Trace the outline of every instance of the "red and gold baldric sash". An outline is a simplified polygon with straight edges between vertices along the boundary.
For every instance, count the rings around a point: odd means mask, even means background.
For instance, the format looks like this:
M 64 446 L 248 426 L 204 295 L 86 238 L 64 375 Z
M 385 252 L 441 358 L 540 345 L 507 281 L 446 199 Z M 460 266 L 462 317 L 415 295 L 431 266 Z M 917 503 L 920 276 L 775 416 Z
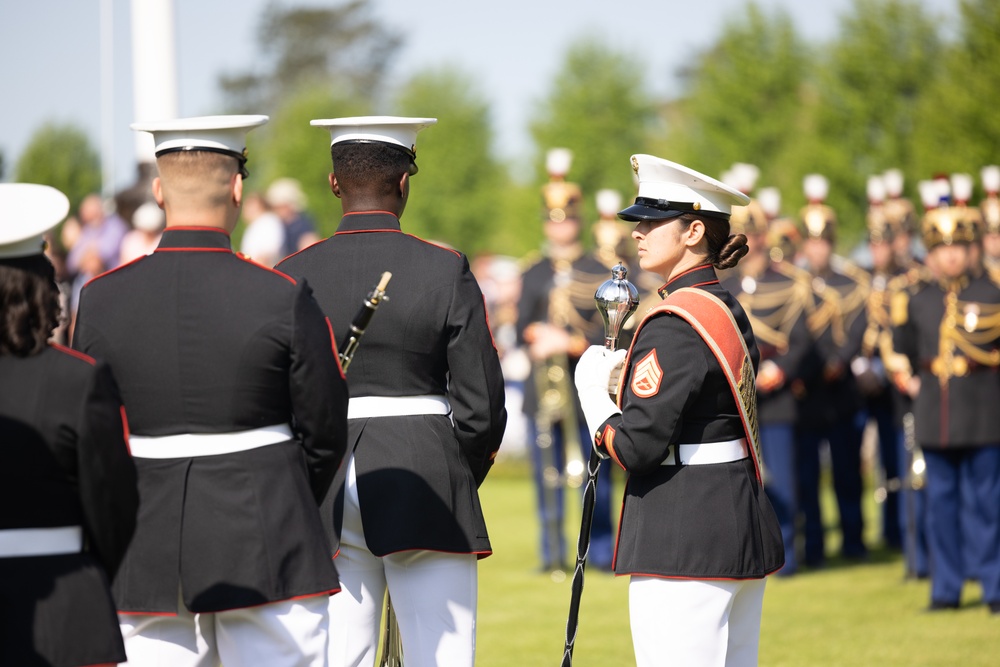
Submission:
M 717 297 L 706 291 L 694 288 L 681 288 L 671 293 L 659 304 L 649 310 L 637 327 L 625 363 L 627 369 L 631 363 L 633 348 L 642 327 L 653 316 L 660 313 L 670 313 L 682 318 L 695 329 L 713 352 L 726 376 L 742 421 L 758 480 L 761 480 L 759 433 L 756 400 L 755 377 L 749 352 L 739 327 L 727 305 Z M 621 408 L 623 391 L 620 385 L 617 400 Z

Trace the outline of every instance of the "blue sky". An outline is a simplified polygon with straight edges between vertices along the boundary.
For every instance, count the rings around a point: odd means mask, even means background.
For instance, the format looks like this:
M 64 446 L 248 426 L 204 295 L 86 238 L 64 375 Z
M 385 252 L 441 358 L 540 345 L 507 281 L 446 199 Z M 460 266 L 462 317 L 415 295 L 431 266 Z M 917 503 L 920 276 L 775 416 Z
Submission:
M 392 73 L 401 79 L 424 67 L 453 63 L 474 74 L 491 105 L 500 154 L 512 160 L 525 158 L 530 146 L 527 126 L 534 104 L 545 94 L 568 45 L 583 35 L 599 36 L 612 47 L 632 54 L 647 66 L 647 78 L 655 92 L 668 98 L 675 72 L 716 38 L 724 22 L 742 14 L 747 0 L 702 0 L 693 3 L 674 0 L 509 0 L 487 3 L 464 0 L 372 0 L 376 15 L 407 37 Z M 5 157 L 9 181 L 13 166 L 32 133 L 46 121 L 72 122 L 87 132 L 95 146 L 102 146 L 102 112 L 112 130 L 106 141 L 111 148 L 115 186 L 127 186 L 135 179 L 134 138 L 127 125 L 133 121 L 129 26 L 131 0 L 0 0 L 0 89 L 3 101 L 0 113 L 0 149 Z M 217 80 L 220 73 L 245 71 L 253 61 L 258 17 L 269 0 L 175 0 L 179 110 L 181 116 L 217 113 L 221 108 Z M 779 6 L 787 10 L 805 39 L 823 41 L 836 33 L 838 18 L 852 6 L 853 0 L 756 0 L 767 12 Z M 100 8 L 107 1 L 113 9 L 113 102 L 102 109 Z M 915 0 L 953 27 L 956 21 L 958 0 Z M 319 0 L 280 0 L 284 6 L 336 4 Z

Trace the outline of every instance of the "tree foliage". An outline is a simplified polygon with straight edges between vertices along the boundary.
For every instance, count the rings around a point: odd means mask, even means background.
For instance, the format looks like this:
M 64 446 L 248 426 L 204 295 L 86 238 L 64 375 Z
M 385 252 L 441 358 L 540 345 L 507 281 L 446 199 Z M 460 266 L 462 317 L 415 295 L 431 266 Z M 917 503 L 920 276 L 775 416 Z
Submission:
M 263 13 L 258 27 L 259 69 L 221 76 L 220 85 L 231 109 L 241 111 L 268 112 L 280 106 L 285 99 L 308 87 L 335 89 L 371 104 L 381 92 L 387 71 L 402 42 L 402 38 L 385 27 L 372 17 L 372 3 L 368 0 L 350 0 L 333 7 L 282 7 L 275 3 L 269 4 Z
M 412 178 L 410 196 L 402 219 L 405 230 L 422 237 L 447 243 L 466 253 L 473 253 L 496 247 L 498 234 L 504 227 L 498 224 L 506 205 L 505 194 L 509 186 L 509 176 L 492 151 L 493 134 L 488 103 L 476 86 L 474 76 L 452 66 L 419 72 L 407 82 L 400 92 L 395 105 L 400 115 L 438 118 L 438 124 L 421 132 L 417 141 L 417 162 L 421 171 Z
M 648 92 L 644 64 L 632 57 L 615 51 L 594 37 L 584 36 L 571 44 L 550 87 L 551 92 L 540 103 L 531 123 L 531 132 L 537 148 L 538 184 L 548 179 L 543 168 L 546 151 L 556 147 L 565 147 L 573 150 L 574 158 L 568 179 L 579 184 L 583 190 L 585 219 L 596 220 L 595 193 L 602 188 L 617 189 L 626 200 L 634 194 L 633 174 L 629 166 L 630 154 L 649 152 L 656 107 Z M 536 205 L 535 220 L 539 219 L 540 205 Z
M 937 24 L 916 0 L 854 0 L 851 12 L 842 17 L 839 32 L 818 72 L 817 142 L 816 159 L 802 165 L 807 170 L 826 174 L 830 181 L 830 204 L 838 211 L 842 226 L 857 233 L 864 227 L 866 180 L 868 176 L 898 166 L 913 177 L 913 150 L 917 140 L 916 131 L 918 110 L 937 74 L 942 48 Z
M 932 173 L 961 171 L 976 174 L 980 167 L 1000 161 L 1000 85 L 1000 4 L 993 0 L 962 0 L 959 5 L 961 20 L 958 40 L 947 52 L 940 75 L 935 78 L 931 90 L 921 101 L 914 161 L 914 166 L 921 177 L 929 177 Z
M 663 156 L 711 174 L 719 174 L 735 162 L 751 162 L 763 168 L 769 183 L 786 186 L 790 185 L 781 172 L 799 140 L 795 135 L 809 126 L 803 86 L 813 61 L 809 50 L 797 35 L 791 20 L 782 9 L 767 14 L 751 2 L 743 15 L 739 15 L 727 22 L 718 41 L 685 70 L 684 79 L 690 92 L 675 104 L 665 108 L 669 131 L 666 141 L 657 142 L 657 148 Z
M 44 124 L 35 132 L 19 158 L 15 171 L 15 180 L 19 182 L 43 184 L 57 188 L 69 198 L 73 211 L 86 195 L 101 191 L 100 159 L 84 131 L 73 125 L 50 122 Z
M 327 176 L 332 170 L 329 146 L 330 136 L 327 130 L 310 126 L 310 120 L 317 119 L 362 115 L 368 112 L 362 101 L 321 89 L 306 88 L 289 97 L 272 115 L 269 123 L 248 136 L 250 153 L 248 167 L 251 173 L 246 188 L 263 193 L 272 181 L 283 176 L 298 179 L 308 200 L 307 210 L 316 222 L 321 236 L 328 236 L 334 232 L 341 216 L 340 205 L 330 190 Z

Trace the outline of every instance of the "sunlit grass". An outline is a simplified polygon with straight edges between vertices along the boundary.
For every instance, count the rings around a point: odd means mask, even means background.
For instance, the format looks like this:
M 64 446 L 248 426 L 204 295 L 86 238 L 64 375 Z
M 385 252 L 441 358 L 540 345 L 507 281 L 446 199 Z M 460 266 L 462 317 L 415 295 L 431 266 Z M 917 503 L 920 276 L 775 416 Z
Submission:
M 967 585 L 961 610 L 931 614 L 923 612 L 930 594 L 927 581 L 906 581 L 900 555 L 875 549 L 869 561 L 859 566 L 832 559 L 826 568 L 785 579 L 770 578 L 765 599 L 759 664 L 776 666 L 933 665 L 992 666 L 1000 663 L 1000 617 L 990 616 L 976 585 Z M 477 659 L 478 667 L 558 665 L 561 658 L 570 593 L 570 578 L 558 582 L 538 570 L 538 525 L 527 467 L 516 461 L 505 461 L 494 470 L 480 491 L 495 554 L 481 562 Z M 603 667 L 634 664 L 627 610 L 628 579 L 588 570 L 573 665 Z M 567 540 L 574 548 L 579 525 L 579 500 L 575 497 L 567 506 Z M 866 513 L 870 544 L 877 544 L 876 506 L 868 502 Z M 836 519 L 831 498 L 826 494 L 823 501 L 828 525 Z M 837 553 L 836 530 L 829 529 L 828 553 Z M 621 485 L 618 478 L 614 496 L 618 503 Z

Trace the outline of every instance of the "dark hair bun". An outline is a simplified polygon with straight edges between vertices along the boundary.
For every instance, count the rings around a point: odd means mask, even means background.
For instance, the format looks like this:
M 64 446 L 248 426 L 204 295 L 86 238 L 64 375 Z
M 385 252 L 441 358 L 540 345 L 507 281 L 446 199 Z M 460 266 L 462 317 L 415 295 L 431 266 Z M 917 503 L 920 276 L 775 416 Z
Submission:
M 740 259 L 748 253 L 747 238 L 744 234 L 731 234 L 726 242 L 719 252 L 718 257 L 713 264 L 717 269 L 722 270 L 728 269 L 737 265 Z

